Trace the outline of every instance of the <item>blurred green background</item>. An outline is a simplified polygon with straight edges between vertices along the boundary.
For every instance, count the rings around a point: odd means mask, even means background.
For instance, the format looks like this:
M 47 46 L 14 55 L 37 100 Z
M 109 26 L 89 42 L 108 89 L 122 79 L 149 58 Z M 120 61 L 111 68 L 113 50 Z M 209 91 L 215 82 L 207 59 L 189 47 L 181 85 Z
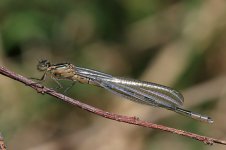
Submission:
M 226 75 L 226 0 L 208 0 L 204 1 L 198 0 L 183 1 L 177 0 L 160 1 L 154 0 L 114 0 L 110 1 L 104 0 L 69 0 L 65 1 L 53 0 L 36 0 L 30 1 L 0 0 L 0 64 L 26 77 L 39 77 L 43 75 L 36 70 L 36 65 L 39 59 L 49 59 L 52 63 L 69 62 L 79 66 L 99 70 L 117 76 L 124 76 L 163 84 L 181 90 L 185 97 L 184 108 L 210 115 L 216 123 L 209 125 L 164 110 L 120 100 L 122 99 L 102 89 L 86 85 L 76 84 L 66 95 L 102 109 L 115 113 L 135 116 L 172 127 L 218 138 L 226 139 L 226 123 L 225 119 L 226 109 Z M 27 150 L 59 150 L 63 149 L 74 150 L 100 149 L 135 150 L 155 150 L 159 149 L 176 150 L 185 149 L 204 150 L 213 148 L 191 139 L 167 133 L 111 121 L 94 115 L 78 108 L 73 107 L 47 95 L 38 94 L 34 90 L 8 78 L 0 75 L 0 131 L 3 135 L 8 149 Z M 55 88 L 56 84 L 49 79 L 44 85 Z M 214 149 L 221 149 L 226 148 L 219 145 L 213 145 Z M 66 87 L 70 82 L 61 82 Z

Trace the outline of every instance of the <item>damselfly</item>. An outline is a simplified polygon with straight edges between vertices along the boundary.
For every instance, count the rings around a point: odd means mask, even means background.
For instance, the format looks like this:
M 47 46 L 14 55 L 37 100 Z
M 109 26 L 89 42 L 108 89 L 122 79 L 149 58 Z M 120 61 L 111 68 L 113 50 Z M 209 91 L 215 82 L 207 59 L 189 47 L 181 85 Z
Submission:
M 118 77 L 115 77 L 111 75 L 94 70 L 78 67 L 72 64 L 68 63 L 52 64 L 46 60 L 40 60 L 37 66 L 37 70 L 44 72 L 44 74 L 40 80 L 45 80 L 46 75 L 50 76 L 50 77 L 60 85 L 57 80 L 70 80 L 74 83 L 77 81 L 83 83 L 89 84 L 101 87 L 115 94 L 123 97 L 130 100 L 144 104 L 167 109 L 173 111 L 177 113 L 197 120 L 209 123 L 213 123 L 213 121 L 210 117 L 186 110 L 181 108 L 183 104 L 184 100 L 182 94 L 175 90 L 171 88 L 161 85 L 154 83 L 136 80 Z

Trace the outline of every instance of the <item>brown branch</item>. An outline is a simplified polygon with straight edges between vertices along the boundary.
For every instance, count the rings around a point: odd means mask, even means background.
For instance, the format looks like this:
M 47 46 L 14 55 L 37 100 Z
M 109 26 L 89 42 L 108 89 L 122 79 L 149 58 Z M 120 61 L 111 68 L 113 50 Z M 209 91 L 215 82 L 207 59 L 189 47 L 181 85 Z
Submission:
M 55 97 L 74 106 L 76 106 L 100 116 L 113 120 L 118 121 L 145 127 L 154 129 L 158 129 L 164 131 L 180 135 L 194 139 L 203 142 L 203 143 L 211 145 L 215 143 L 226 145 L 226 141 L 200 135 L 189 132 L 168 127 L 161 125 L 156 124 L 146 121 L 141 120 L 140 121 L 138 117 L 132 117 L 120 115 L 108 112 L 102 110 L 86 104 L 79 101 L 66 96 L 46 87 L 42 86 L 41 84 L 37 84 L 37 83 L 24 77 L 13 72 L 5 68 L 0 66 L 0 74 L 1 74 L 10 78 L 18 81 L 23 83 L 28 86 L 29 86 L 37 91 L 38 93 L 47 94 Z
M 5 146 L 3 138 L 0 132 L 0 150 L 6 150 L 6 146 Z

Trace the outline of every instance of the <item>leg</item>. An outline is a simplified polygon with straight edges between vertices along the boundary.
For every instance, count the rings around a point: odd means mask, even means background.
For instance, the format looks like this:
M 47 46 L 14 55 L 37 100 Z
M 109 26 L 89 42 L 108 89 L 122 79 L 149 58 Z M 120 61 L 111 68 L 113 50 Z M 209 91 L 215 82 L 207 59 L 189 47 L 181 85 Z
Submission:
M 32 78 L 32 77 L 28 79 L 31 79 L 39 81 L 39 82 L 36 83 L 43 83 L 41 82 L 45 81 L 46 77 L 46 71 L 40 79 L 38 78 Z
M 31 85 L 35 85 L 40 84 L 44 81 L 45 81 L 46 75 L 46 71 L 40 79 L 38 78 L 28 78 L 31 79 L 38 81 L 38 82 L 31 83 Z
M 64 87 L 57 81 L 57 79 L 52 76 L 51 75 L 51 79 L 52 79 L 56 82 L 58 86 L 57 89 L 60 89 Z
M 71 85 L 65 89 L 63 93 L 65 93 L 75 85 L 76 81 L 73 81 Z

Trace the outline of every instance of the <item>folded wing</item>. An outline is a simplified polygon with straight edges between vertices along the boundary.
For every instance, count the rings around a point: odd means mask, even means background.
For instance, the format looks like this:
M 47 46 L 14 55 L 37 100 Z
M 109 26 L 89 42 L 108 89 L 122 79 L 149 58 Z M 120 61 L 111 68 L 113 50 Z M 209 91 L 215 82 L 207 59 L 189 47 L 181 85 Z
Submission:
M 149 82 L 147 82 L 135 80 L 130 79 L 113 77 L 113 76 L 97 71 L 89 69 L 78 67 L 77 66 L 76 71 L 79 75 L 80 75 L 84 77 L 89 78 L 94 82 L 96 82 L 99 86 L 104 88 L 117 95 L 119 95 L 133 101 L 141 103 L 148 105 L 170 109 L 174 107 L 179 107 L 183 105 L 183 96 L 178 92 L 168 87 Z

